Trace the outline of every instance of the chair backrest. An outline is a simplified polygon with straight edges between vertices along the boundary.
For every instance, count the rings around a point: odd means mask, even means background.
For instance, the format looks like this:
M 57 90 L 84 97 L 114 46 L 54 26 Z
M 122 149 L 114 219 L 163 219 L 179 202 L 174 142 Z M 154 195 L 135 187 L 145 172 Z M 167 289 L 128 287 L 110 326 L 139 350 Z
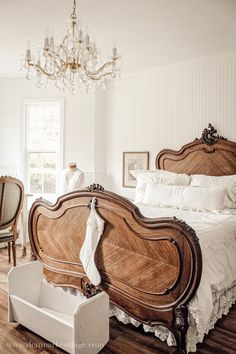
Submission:
M 24 188 L 23 183 L 19 180 L 15 178 L 6 176 L 1 176 L 0 179 L 0 230 L 16 225 L 22 208 L 24 195 Z

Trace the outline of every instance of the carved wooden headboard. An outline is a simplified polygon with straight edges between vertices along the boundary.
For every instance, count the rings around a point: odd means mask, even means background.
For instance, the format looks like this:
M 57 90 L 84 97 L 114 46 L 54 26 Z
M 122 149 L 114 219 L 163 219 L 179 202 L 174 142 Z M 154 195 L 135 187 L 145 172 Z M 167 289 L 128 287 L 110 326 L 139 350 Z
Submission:
M 160 151 L 156 158 L 156 168 L 178 173 L 197 174 L 202 174 L 216 176 L 229 175 L 236 174 L 236 143 L 228 140 L 217 134 L 217 131 L 210 123 L 208 128 L 204 129 L 201 139 L 196 139 L 192 142 L 185 145 L 178 151 L 166 149 Z

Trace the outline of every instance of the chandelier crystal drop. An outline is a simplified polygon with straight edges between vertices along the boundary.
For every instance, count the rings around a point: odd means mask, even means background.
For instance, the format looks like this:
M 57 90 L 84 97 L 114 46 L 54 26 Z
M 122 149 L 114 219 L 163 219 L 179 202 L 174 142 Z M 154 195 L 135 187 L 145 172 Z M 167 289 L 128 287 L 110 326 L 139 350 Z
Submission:
M 22 58 L 22 66 L 27 69 L 26 79 L 36 78 L 36 85 L 39 87 L 43 86 L 47 87 L 50 80 L 54 80 L 56 87 L 60 90 L 69 89 L 73 95 L 78 89 L 81 93 L 84 89 L 87 93 L 91 92 L 97 81 L 105 90 L 105 84 L 106 78 L 112 78 L 114 83 L 120 74 L 120 58 L 118 55 L 117 48 L 113 47 L 111 56 L 105 64 L 100 64 L 100 60 L 99 51 L 95 43 L 90 40 L 90 36 L 82 31 L 78 24 L 76 5 L 76 0 L 74 0 L 72 12 L 66 34 L 61 43 L 56 46 L 53 34 L 45 36 L 43 46 L 39 47 L 39 51 L 37 56 L 32 55 L 29 45 L 26 51 L 26 55 Z

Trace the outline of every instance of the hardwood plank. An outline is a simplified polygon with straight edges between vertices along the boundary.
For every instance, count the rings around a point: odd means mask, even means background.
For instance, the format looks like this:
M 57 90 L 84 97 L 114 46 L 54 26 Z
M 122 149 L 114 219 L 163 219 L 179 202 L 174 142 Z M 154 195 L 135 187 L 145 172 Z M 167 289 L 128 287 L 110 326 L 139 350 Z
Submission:
M 118 337 L 113 343 L 116 349 L 115 353 L 122 354 L 126 354 L 124 353 L 131 354 L 129 353 L 146 354 L 156 354 L 154 353 L 160 354 L 164 354 L 167 352 L 165 351 L 161 351 L 154 348 L 149 348 L 145 346 L 145 344 L 138 343 L 134 341 L 128 340 L 124 337 L 126 336 L 120 336 L 122 337 Z
M 228 331 L 227 329 L 219 327 L 218 325 L 215 329 L 215 330 L 217 333 L 221 333 L 225 335 L 228 339 L 233 340 L 235 341 L 236 339 L 236 333 L 231 332 L 233 331 Z
M 40 337 L 21 325 L 13 324 L 8 324 L 7 313 L 7 273 L 12 266 L 8 264 L 7 257 L 7 250 L 1 248 L 0 253 L 1 260 L 0 267 L 0 354 L 61 354 L 65 352 Z M 166 343 L 159 340 L 153 335 L 145 332 L 141 328 L 136 328 L 131 325 L 125 325 L 121 323 L 115 318 L 110 318 L 110 339 L 107 345 L 100 353 L 105 354 L 168 354 L 173 353 L 175 347 L 168 347 Z M 230 310 L 229 316 L 225 316 L 217 322 L 215 329 L 211 330 L 203 342 L 197 346 L 198 349 L 196 353 L 201 354 L 236 354 L 236 304 Z M 17 246 L 17 264 L 21 264 L 30 260 L 30 252 L 26 257 L 22 257 L 20 248 Z
M 219 344 L 218 341 L 219 339 L 216 335 L 214 340 L 213 340 L 208 336 L 205 341 L 205 342 L 210 348 L 214 349 L 215 353 L 228 354 L 235 354 L 235 351 L 230 351 L 232 350 L 224 345 L 226 344 Z
M 229 341 L 231 340 L 222 335 L 219 335 L 209 334 L 206 340 L 206 343 L 209 343 L 209 341 L 212 343 L 217 344 L 217 346 L 222 346 L 222 349 L 227 351 L 227 353 L 231 354 L 235 354 L 235 350 L 231 348 L 235 347 L 236 344 Z

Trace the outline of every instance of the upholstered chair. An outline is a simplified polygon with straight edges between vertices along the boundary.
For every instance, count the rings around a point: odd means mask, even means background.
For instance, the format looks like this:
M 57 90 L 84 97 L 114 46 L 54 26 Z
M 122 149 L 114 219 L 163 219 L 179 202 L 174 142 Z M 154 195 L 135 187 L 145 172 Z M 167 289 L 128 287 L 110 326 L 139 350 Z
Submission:
M 13 264 L 16 265 L 16 247 L 15 242 L 18 237 L 17 224 L 22 207 L 23 203 L 24 192 L 24 188 L 22 182 L 15 178 L 11 177 L 1 176 L 0 179 L 0 243 L 8 243 L 8 256 L 9 264 L 11 261 L 11 245 L 12 243 Z

